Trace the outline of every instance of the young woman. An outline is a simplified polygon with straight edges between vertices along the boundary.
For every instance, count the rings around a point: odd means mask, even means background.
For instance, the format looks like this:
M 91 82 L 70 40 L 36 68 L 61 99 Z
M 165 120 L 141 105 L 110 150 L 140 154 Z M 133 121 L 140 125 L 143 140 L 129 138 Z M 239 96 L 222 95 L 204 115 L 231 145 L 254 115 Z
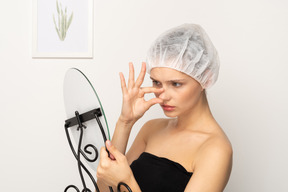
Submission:
M 149 87 L 141 87 L 146 71 L 146 64 L 142 63 L 141 72 L 135 81 L 133 64 L 129 63 L 129 76 L 127 86 L 122 72 L 120 75 L 123 98 L 122 110 L 113 135 L 112 142 L 107 141 L 106 145 L 110 154 L 109 158 L 105 148 L 101 149 L 99 165 L 97 171 L 97 175 L 100 191 L 109 191 L 108 186 L 116 187 L 119 182 L 124 182 L 135 192 L 141 191 L 148 192 L 189 192 L 222 192 L 228 181 L 232 166 L 232 147 L 227 137 L 212 115 L 208 103 L 205 90 L 214 84 L 218 77 L 219 65 L 217 51 L 202 28 L 198 25 L 190 24 L 185 24 L 169 30 L 160 36 L 153 44 L 148 53 L 147 66 L 153 86 Z M 151 120 L 144 124 L 134 141 L 129 151 L 125 154 L 128 139 L 132 128 L 135 123 L 154 104 L 159 104 L 168 118 Z M 146 93 L 154 93 L 156 97 L 147 101 L 143 99 Z

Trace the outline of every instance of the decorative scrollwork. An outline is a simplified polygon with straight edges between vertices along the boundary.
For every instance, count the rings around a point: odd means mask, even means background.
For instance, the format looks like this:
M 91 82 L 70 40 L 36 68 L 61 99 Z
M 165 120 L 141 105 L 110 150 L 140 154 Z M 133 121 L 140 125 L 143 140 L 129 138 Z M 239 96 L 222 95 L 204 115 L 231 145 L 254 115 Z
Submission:
M 85 159 L 90 162 L 95 162 L 98 158 L 99 154 L 97 149 L 94 145 L 90 144 L 86 145 L 84 148 L 84 152 L 81 150 L 80 152 Z M 93 153 L 94 151 L 95 156 L 93 159 L 91 159 L 88 157 L 87 157 L 85 153 L 87 153 L 91 155 Z M 88 148 L 91 148 L 93 151 L 93 152 L 89 151 Z
M 98 151 L 96 147 L 94 145 L 90 144 L 86 145 L 84 148 L 84 153 L 81 149 L 82 142 L 83 136 L 83 129 L 87 127 L 81 123 L 83 122 L 80 121 L 79 114 L 76 110 L 75 114 L 79 125 L 77 129 L 80 133 L 80 135 L 78 143 L 77 152 L 76 151 L 71 141 L 70 135 L 68 129 L 70 127 L 65 124 L 65 130 L 67 138 L 69 143 L 70 149 L 71 149 L 73 154 L 77 161 L 78 169 L 80 177 L 82 182 L 83 188 L 82 192 L 93 192 L 88 188 L 86 187 L 86 183 L 82 171 L 84 170 L 91 180 L 97 192 L 100 192 L 96 182 L 94 178 L 87 168 L 84 165 L 81 161 L 81 154 L 87 161 L 92 162 L 96 161 L 98 157 Z M 64 192 L 72 188 L 76 190 L 77 192 L 81 192 L 80 191 L 75 185 L 70 185 L 65 188 Z M 87 157 L 85 153 L 91 154 L 93 153 L 87 149 L 90 148 L 94 150 L 95 156 L 95 157 L 91 159 L 92 158 Z
M 117 192 L 121 192 L 121 189 L 120 189 L 122 185 L 129 191 L 127 192 L 132 192 L 131 188 L 125 183 L 121 182 L 117 185 Z
M 80 191 L 77 187 L 73 185 L 70 185 L 66 187 L 64 191 L 64 192 L 68 192 L 66 191 L 69 190 L 71 188 L 75 189 L 77 192 L 81 192 Z
M 80 191 L 75 185 L 70 185 L 66 187 L 64 191 L 64 192 L 68 192 L 66 191 L 69 190 L 71 188 L 75 189 L 77 192 L 81 192 Z M 82 192 L 92 192 L 90 189 L 86 188 L 87 189 L 83 189 Z
M 75 114 L 76 118 L 74 119 L 74 118 L 67 120 L 66 121 L 65 126 L 65 130 L 68 141 L 73 154 L 77 161 L 78 169 L 80 177 L 82 182 L 83 188 L 81 192 L 93 192 L 88 188 L 86 187 L 86 183 L 82 173 L 83 169 L 85 172 L 89 177 L 93 184 L 95 188 L 96 192 L 100 192 L 97 184 L 94 178 L 87 168 L 84 165 L 81 161 L 81 154 L 87 161 L 91 162 L 95 162 L 98 159 L 99 155 L 98 149 L 93 145 L 91 144 L 87 144 L 84 148 L 84 152 L 81 148 L 83 136 L 83 132 L 86 127 L 84 124 L 82 124 L 80 116 L 78 112 L 76 110 Z M 77 119 L 78 124 L 77 130 L 80 134 L 78 143 L 77 150 L 75 150 L 73 144 L 72 144 L 68 128 L 74 125 L 77 125 L 74 120 Z M 93 115 L 97 122 L 101 131 L 103 137 L 104 143 L 105 143 L 107 139 L 103 128 L 99 118 L 98 115 L 101 116 L 101 111 L 96 109 L 96 113 L 98 110 L 98 114 L 93 112 Z M 126 183 L 120 182 L 117 187 L 117 192 L 120 192 L 120 189 L 122 185 L 130 192 L 133 192 L 130 188 Z M 77 192 L 80 192 L 79 188 L 78 188 L 74 185 L 70 185 L 65 188 L 64 192 L 68 192 L 69 189 L 73 189 Z M 94 154 L 94 158 L 89 157 L 85 154 L 87 154 L 91 155 Z M 113 191 L 112 187 L 109 187 L 110 192 L 114 192 Z M 85 115 L 89 114 L 91 113 L 87 111 Z M 89 119 L 87 120 L 90 120 L 90 116 Z M 86 116 L 84 117 L 87 118 Z

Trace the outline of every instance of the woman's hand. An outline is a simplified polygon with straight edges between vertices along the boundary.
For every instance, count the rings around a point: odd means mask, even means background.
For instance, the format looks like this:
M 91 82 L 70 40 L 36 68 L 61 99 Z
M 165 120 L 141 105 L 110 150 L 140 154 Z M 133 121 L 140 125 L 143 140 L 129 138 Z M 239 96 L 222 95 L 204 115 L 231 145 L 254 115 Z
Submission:
M 158 98 L 153 98 L 147 101 L 145 101 L 144 96 L 146 93 L 160 93 L 164 90 L 162 89 L 151 87 L 147 87 L 141 88 L 142 83 L 143 83 L 146 71 L 146 63 L 142 63 L 141 71 L 136 81 L 136 83 L 134 79 L 134 68 L 132 63 L 130 61 L 129 66 L 129 72 L 128 87 L 126 86 L 125 79 L 123 73 L 120 73 L 121 86 L 122 90 L 123 98 L 122 109 L 121 114 L 119 120 L 126 123 L 135 123 L 138 119 L 142 117 L 147 110 L 153 105 L 162 102 L 162 100 Z
M 125 156 L 120 152 L 116 149 L 116 147 L 112 145 L 110 141 L 107 140 L 106 143 L 107 150 L 109 151 L 111 156 L 109 157 L 105 147 L 102 147 L 100 153 L 100 162 L 97 169 L 97 178 L 99 179 L 107 185 L 110 186 L 117 186 L 119 182 L 130 183 L 132 179 L 133 181 L 134 176 Z

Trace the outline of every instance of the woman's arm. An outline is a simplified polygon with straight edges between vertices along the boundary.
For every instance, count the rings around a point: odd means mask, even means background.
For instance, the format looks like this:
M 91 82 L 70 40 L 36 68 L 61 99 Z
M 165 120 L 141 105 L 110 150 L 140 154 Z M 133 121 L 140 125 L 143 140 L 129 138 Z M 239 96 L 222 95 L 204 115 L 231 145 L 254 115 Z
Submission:
M 117 122 L 113 136 L 112 141 L 113 145 L 117 147 L 117 148 L 121 153 L 125 154 L 127 145 L 131 130 L 136 121 L 143 116 L 146 111 L 153 105 L 162 102 L 162 100 L 158 98 L 153 98 L 147 101 L 143 98 L 146 93 L 160 93 L 164 90 L 151 87 L 141 87 L 142 83 L 143 83 L 146 71 L 146 65 L 143 61 L 141 71 L 136 81 L 134 79 L 134 68 L 132 63 L 130 61 L 129 66 L 129 70 L 128 87 L 126 84 L 124 76 L 121 72 L 120 74 L 121 86 L 123 98 L 121 114 Z
M 143 116 L 146 111 L 153 105 L 157 103 L 161 103 L 163 101 L 158 98 L 153 98 L 147 101 L 143 98 L 146 93 L 161 93 L 163 90 L 151 87 L 140 88 L 143 83 L 146 71 L 146 64 L 142 63 L 141 71 L 136 81 L 134 79 L 134 68 L 132 63 L 129 63 L 129 70 L 128 87 L 126 84 L 125 79 L 122 73 L 120 73 L 121 86 L 123 98 L 121 114 L 116 124 L 112 140 L 113 145 L 123 154 L 125 154 L 127 145 L 131 130 L 136 121 Z M 102 180 L 98 178 L 97 183 L 101 192 L 109 188 Z M 113 160 L 113 154 L 111 157 Z M 142 145 L 143 143 L 139 145 L 138 146 Z M 141 139 L 138 140 L 141 141 Z
M 195 168 L 192 176 L 186 187 L 185 192 L 222 192 L 224 189 L 229 179 L 232 167 L 232 157 L 233 153 L 230 143 L 223 142 L 214 143 L 204 147 L 201 151 L 197 159 L 195 164 Z
M 145 150 L 146 144 L 147 135 L 149 134 L 149 129 L 151 122 L 152 121 L 149 121 L 143 125 L 136 137 L 132 145 L 126 155 L 125 154 L 126 158 L 128 165 L 129 165 Z M 98 186 L 101 192 L 110 192 L 108 186 L 104 181 L 103 178 L 99 177 L 97 181 L 98 182 Z M 133 177 L 132 177 L 128 180 L 126 184 L 127 184 L 131 187 L 129 188 L 135 188 L 137 187 L 134 187 L 138 185 L 135 179 L 133 175 L 132 174 Z M 101 154 L 100 155 L 108 156 L 108 155 L 105 150 L 105 152 Z M 101 158 L 100 161 L 108 161 L 104 158 Z M 114 161 L 115 159 L 115 158 L 111 152 L 109 156 L 113 156 Z M 121 187 L 122 190 L 120 191 L 125 191 L 125 187 Z M 113 187 L 113 190 L 116 191 L 116 187 Z M 102 163 L 100 166 L 103 165 Z M 97 178 L 99 176 L 98 174 Z

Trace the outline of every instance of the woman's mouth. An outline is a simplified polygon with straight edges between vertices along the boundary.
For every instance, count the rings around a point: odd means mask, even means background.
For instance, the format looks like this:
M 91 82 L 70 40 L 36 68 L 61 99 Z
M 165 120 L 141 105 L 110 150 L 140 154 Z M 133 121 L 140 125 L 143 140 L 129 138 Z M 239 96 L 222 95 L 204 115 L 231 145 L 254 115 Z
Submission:
M 172 111 L 176 108 L 174 106 L 166 105 L 161 105 L 161 107 L 162 107 L 164 111 Z

